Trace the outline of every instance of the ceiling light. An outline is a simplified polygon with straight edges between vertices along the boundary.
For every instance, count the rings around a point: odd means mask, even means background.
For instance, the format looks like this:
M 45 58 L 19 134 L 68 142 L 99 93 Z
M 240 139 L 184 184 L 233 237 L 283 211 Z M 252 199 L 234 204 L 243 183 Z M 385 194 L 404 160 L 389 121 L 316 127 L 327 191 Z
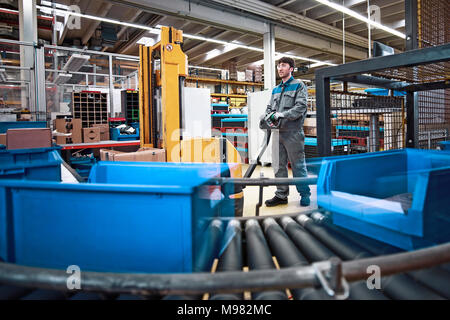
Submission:
M 396 30 L 383 25 L 377 22 L 373 21 L 362 15 L 341 5 L 331 2 L 327 0 L 316 0 L 316 1 L 321 3 L 322 4 L 330 7 L 338 11 L 342 12 L 359 20 L 367 23 L 372 26 L 383 30 L 397 36 L 401 38 L 406 39 L 406 35 Z
M 225 69 L 212 68 L 208 67 L 194 66 L 190 65 L 187 67 L 191 68 L 200 69 L 208 70 L 217 71 L 229 71 Z
M 311 68 L 319 67 L 320 66 L 324 65 L 326 64 L 322 62 L 318 62 L 318 63 L 311 64 L 310 67 Z
M 58 9 L 54 9 L 50 7 L 43 7 L 37 5 L 36 8 L 40 9 L 47 9 L 49 8 L 53 10 L 57 13 L 65 15 L 71 15 L 78 16 L 83 18 L 106 22 L 130 27 L 145 30 L 155 34 L 160 34 L 160 29 L 163 25 L 157 25 L 156 27 L 152 27 L 124 22 L 116 20 L 100 17 L 79 13 L 73 11 L 69 11 Z M 245 45 L 233 42 L 229 42 L 215 39 L 208 38 L 201 36 L 183 33 L 184 38 L 197 40 L 219 44 L 227 46 L 231 45 L 234 46 L 232 50 L 239 48 L 263 53 L 265 49 Z M 276 54 L 290 57 L 306 61 L 315 62 L 317 63 L 322 61 L 317 60 L 308 58 L 280 53 L 276 52 Z M 324 62 L 323 63 L 327 65 L 335 66 L 335 64 Z
M 130 61 L 135 62 L 139 62 L 139 57 L 137 57 L 133 59 L 134 58 L 118 57 L 113 57 L 118 60 Z
M 152 32 L 156 32 L 154 28 L 142 25 L 138 25 L 134 24 L 106 18 L 79 13 L 74 11 L 70 11 L 50 8 L 51 10 L 55 11 L 55 13 L 58 13 L 64 15 L 71 15 L 80 17 L 88 19 L 100 21 L 115 24 L 136 28 L 143 29 Z M 49 7 L 38 6 L 37 4 L 36 8 L 40 10 L 44 9 L 48 11 Z
M 69 7 L 69 6 L 57 3 L 55 3 L 55 7 L 57 8 L 64 9 L 68 9 Z M 41 3 L 42 5 L 52 7 L 52 2 L 43 0 L 42 2 L 41 0 Z

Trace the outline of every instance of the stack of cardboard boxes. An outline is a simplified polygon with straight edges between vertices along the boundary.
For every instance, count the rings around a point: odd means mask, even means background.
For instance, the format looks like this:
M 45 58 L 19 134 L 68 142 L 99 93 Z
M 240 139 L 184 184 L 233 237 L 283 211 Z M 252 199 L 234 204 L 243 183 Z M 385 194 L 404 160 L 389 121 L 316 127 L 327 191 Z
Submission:
M 57 131 L 53 134 L 57 145 L 64 144 L 71 144 L 71 143 L 75 144 L 82 143 L 82 130 L 81 119 L 74 119 L 70 117 L 62 117 L 54 120 L 54 129 Z
M 313 117 L 309 118 L 305 118 L 303 126 L 303 131 L 304 129 L 305 136 L 316 137 L 317 135 L 317 130 L 316 117 Z M 337 119 L 333 118 L 332 120 L 331 118 L 331 128 L 332 138 L 336 138 L 336 131 Z
M 230 80 L 238 80 L 237 63 L 238 62 L 234 61 L 231 60 L 224 63 L 223 62 L 222 68 L 224 69 L 228 69 L 229 71 L 229 76 Z
M 246 81 L 246 74 L 245 72 L 241 72 L 237 71 L 237 81 Z
M 245 70 L 245 81 L 251 82 L 255 81 L 253 79 L 253 71 L 254 70 L 249 69 Z
M 250 70 L 253 70 L 253 82 L 262 82 L 263 70 L 263 69 L 262 65 L 255 65 L 251 66 L 248 66 L 249 71 Z M 247 79 L 246 81 L 248 81 Z
M 107 124 L 93 124 L 91 128 L 82 128 L 82 124 L 81 119 L 73 118 L 69 116 L 61 117 L 54 120 L 54 128 L 57 132 L 54 132 L 54 139 L 58 145 L 65 144 L 92 143 L 108 140 L 110 140 L 109 125 Z

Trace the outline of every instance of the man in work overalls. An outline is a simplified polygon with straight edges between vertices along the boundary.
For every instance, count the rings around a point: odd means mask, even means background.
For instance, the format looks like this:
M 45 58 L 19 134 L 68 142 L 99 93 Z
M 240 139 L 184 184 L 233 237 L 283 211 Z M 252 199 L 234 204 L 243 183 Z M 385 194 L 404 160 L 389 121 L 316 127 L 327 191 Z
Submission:
M 303 125 L 307 112 L 307 89 L 302 81 L 294 79 L 292 75 L 295 66 L 293 58 L 283 57 L 278 61 L 277 68 L 279 75 L 282 80 L 280 84 L 273 89 L 269 105 L 267 106 L 266 113 L 277 111 L 272 115 L 271 120 L 276 121 L 280 121 L 279 131 L 274 133 L 272 148 L 272 164 L 274 171 L 276 177 L 288 177 L 288 159 L 290 163 L 294 177 L 307 177 L 307 173 L 305 159 L 304 144 L 305 136 L 303 130 Z M 277 186 L 277 190 L 274 197 L 264 203 L 269 207 L 288 203 L 289 185 L 282 186 Z M 296 187 L 301 197 L 300 206 L 310 206 L 310 189 L 308 185 L 297 185 Z

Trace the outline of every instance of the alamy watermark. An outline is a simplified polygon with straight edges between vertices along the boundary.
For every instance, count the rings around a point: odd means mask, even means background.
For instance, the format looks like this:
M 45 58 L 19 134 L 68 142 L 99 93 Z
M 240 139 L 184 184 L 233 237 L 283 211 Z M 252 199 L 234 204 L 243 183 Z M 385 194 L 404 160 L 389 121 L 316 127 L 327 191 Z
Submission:
M 79 266 L 77 265 L 71 265 L 67 268 L 66 272 L 71 275 L 67 278 L 66 285 L 69 290 L 77 290 L 81 289 L 81 270 Z
M 381 270 L 379 266 L 377 265 L 369 265 L 366 270 L 367 274 L 371 274 L 370 275 L 366 281 L 367 288 L 370 290 L 376 289 L 380 290 L 381 288 Z

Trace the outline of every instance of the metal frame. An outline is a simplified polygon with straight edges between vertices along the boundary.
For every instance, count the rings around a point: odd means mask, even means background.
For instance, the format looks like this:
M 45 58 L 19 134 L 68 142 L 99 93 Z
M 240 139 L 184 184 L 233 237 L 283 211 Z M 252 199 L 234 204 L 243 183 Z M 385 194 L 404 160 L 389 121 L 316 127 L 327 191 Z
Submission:
M 405 15 L 406 37 L 406 50 L 410 50 L 418 48 L 417 31 L 417 0 L 405 0 Z
M 371 76 L 364 76 L 363 74 L 389 69 L 405 67 L 412 67 L 426 64 L 450 61 L 450 44 L 443 45 L 421 49 L 417 49 L 398 54 L 373 58 L 340 65 L 333 67 L 327 67 L 315 71 L 316 89 L 317 119 L 317 128 L 318 150 L 320 156 L 327 156 L 331 155 L 331 138 L 330 134 L 331 130 L 330 111 L 330 80 L 376 85 L 384 88 L 407 91 L 406 107 L 407 113 L 407 147 L 418 147 L 418 126 L 417 91 L 433 90 L 437 89 L 450 88 L 450 81 L 444 81 L 416 84 L 411 84 L 404 81 L 389 80 L 384 78 Z
M 135 56 L 88 50 L 84 49 L 72 48 L 54 45 L 39 45 L 38 43 L 5 39 L 0 39 L 0 43 L 4 43 L 22 46 L 28 46 L 40 51 L 41 55 L 47 49 L 75 52 L 96 55 L 100 55 L 108 57 L 109 64 L 108 73 L 102 74 L 97 73 L 94 67 L 94 72 L 67 72 L 73 74 L 83 74 L 87 76 L 94 76 L 94 87 L 103 88 L 109 88 L 110 97 L 109 102 L 110 112 L 113 116 L 114 109 L 112 89 L 113 91 L 115 82 L 122 81 L 131 77 L 136 77 L 138 69 L 126 76 L 112 74 L 112 58 L 123 58 L 139 62 L 139 58 Z M 67 73 L 65 71 L 54 68 L 46 70 L 42 62 L 32 67 L 1 66 L 2 68 L 26 70 L 34 73 L 31 75 L 35 81 L 35 85 L 32 85 L 28 93 L 29 99 L 33 99 L 35 100 L 33 105 L 38 105 L 38 101 L 37 90 L 41 90 L 41 96 L 43 95 L 45 102 L 46 100 L 46 94 L 44 89 L 46 85 L 50 85 L 53 83 L 46 82 L 44 77 L 42 75 L 48 72 Z M 102 76 L 109 77 L 110 80 L 107 87 L 96 85 L 95 76 Z M 85 85 L 75 84 L 64 84 L 64 86 L 81 87 L 88 86 L 87 82 Z M 115 78 L 122 78 L 119 80 L 115 80 Z M 39 73 L 41 75 L 38 80 Z M 42 101 L 39 102 L 42 106 Z

